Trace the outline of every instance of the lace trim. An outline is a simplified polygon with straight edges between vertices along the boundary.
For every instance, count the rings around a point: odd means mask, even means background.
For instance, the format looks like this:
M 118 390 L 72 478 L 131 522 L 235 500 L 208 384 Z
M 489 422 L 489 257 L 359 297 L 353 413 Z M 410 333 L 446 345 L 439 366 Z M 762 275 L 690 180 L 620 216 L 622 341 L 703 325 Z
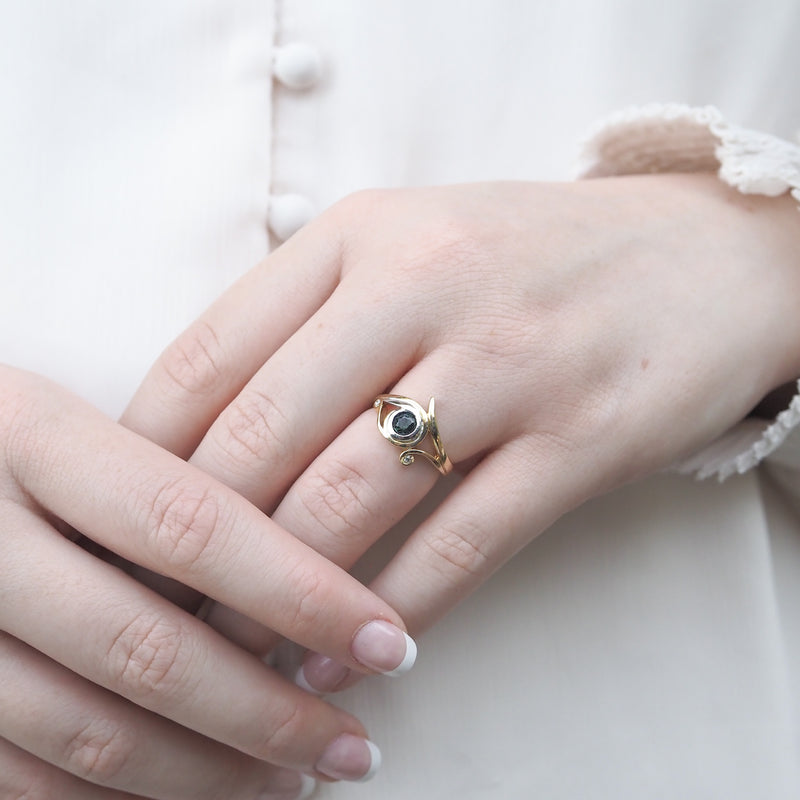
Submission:
M 664 172 L 716 171 L 722 180 L 743 193 L 777 196 L 789 191 L 800 203 L 800 148 L 795 144 L 761 132 L 744 129 L 727 123 L 717 109 L 710 106 L 697 108 L 676 104 L 654 104 L 639 108 L 627 109 L 612 115 L 596 124 L 584 143 L 578 167 L 578 177 L 587 177 Z
M 678 104 L 654 104 L 643 107 L 627 109 L 614 114 L 595 125 L 584 143 L 577 168 L 577 176 L 585 178 L 641 173 L 716 171 L 720 179 L 742 193 L 777 196 L 788 192 L 800 203 L 800 147 L 771 135 L 730 125 L 716 108 L 710 106 L 697 108 Z M 770 425 L 751 419 L 743 421 L 704 449 L 673 467 L 678 472 L 704 478 L 714 475 L 723 480 L 733 474 L 746 472 L 778 449 L 800 425 L 800 380 L 798 391 L 788 407 Z

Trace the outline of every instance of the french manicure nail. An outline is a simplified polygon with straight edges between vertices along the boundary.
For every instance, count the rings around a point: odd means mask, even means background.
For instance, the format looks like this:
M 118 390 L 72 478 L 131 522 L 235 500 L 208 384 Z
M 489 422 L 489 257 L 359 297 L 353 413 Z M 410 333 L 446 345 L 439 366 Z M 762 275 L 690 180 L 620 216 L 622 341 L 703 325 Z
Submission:
M 311 777 L 307 775 L 301 775 L 301 789 L 300 793 L 295 800 L 306 800 L 314 793 L 316 786 L 316 781 Z
M 351 652 L 355 659 L 365 666 L 376 671 L 393 677 L 401 675 L 411 669 L 417 657 L 417 646 L 413 639 L 393 624 L 383 620 L 374 620 L 362 626 L 357 632 L 351 644 Z
M 311 653 L 300 667 L 295 676 L 295 683 L 303 689 L 314 694 L 319 695 L 336 690 L 350 674 L 351 670 L 346 666 L 335 660 L 317 653 Z
M 291 776 L 286 789 L 274 787 L 260 794 L 257 800 L 307 800 L 312 794 L 316 787 L 316 781 L 308 775 L 294 773 Z
M 318 772 L 335 779 L 359 782 L 369 781 L 376 773 L 380 767 L 382 759 L 379 748 L 370 741 L 351 734 L 341 734 L 325 750 L 315 766 Z

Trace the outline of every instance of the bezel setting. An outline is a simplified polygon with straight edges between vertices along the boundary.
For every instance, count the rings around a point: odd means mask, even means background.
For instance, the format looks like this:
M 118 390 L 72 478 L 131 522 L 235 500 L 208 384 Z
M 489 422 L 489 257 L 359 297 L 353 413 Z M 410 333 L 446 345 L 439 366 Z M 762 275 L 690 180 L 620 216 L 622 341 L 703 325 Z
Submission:
M 399 458 L 402 465 L 407 466 L 415 462 L 415 456 L 420 456 L 427 460 L 443 474 L 447 474 L 452 468 L 452 464 L 446 454 L 439 435 L 434 413 L 434 398 L 431 398 L 427 412 L 419 403 L 407 397 L 396 395 L 380 395 L 375 400 L 373 405 L 377 412 L 377 423 L 380 433 L 393 445 L 405 448 Z M 430 437 L 434 452 L 416 448 L 426 437 Z M 408 424 L 412 417 L 414 422 L 413 428 Z

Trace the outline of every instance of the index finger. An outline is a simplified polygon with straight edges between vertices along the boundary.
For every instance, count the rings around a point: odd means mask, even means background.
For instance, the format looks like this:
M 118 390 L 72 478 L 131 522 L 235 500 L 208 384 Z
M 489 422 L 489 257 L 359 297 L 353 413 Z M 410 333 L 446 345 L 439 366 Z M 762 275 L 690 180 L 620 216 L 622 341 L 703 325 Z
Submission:
M 21 488 L 37 502 L 97 542 L 133 562 L 176 579 L 271 628 L 293 641 L 338 659 L 361 672 L 393 670 L 405 662 L 414 647 L 397 612 L 353 578 L 279 527 L 241 496 L 175 456 L 113 423 L 93 408 L 39 378 L 30 375 L 31 388 L 26 405 L 17 413 L 17 433 L 9 439 L 6 455 L 12 474 Z M 14 397 L 0 399 L 12 404 Z

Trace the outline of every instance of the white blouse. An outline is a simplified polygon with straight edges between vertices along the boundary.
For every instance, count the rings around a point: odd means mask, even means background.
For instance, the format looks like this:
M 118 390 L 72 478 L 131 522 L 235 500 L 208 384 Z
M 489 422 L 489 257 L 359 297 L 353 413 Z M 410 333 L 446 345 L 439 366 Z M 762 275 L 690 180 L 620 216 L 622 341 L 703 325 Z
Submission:
M 717 107 L 725 120 L 789 139 L 799 121 L 800 7 L 794 0 L 679 0 L 656 4 L 625 0 L 402 0 L 131 0 L 49 3 L 8 0 L 0 5 L 0 347 L 0 360 L 48 375 L 117 416 L 155 357 L 224 287 L 315 214 L 357 188 L 501 179 L 565 179 L 573 175 L 582 139 L 594 121 L 617 109 L 657 102 Z M 800 798 L 798 665 L 800 658 L 800 444 L 790 432 L 800 416 L 796 407 L 773 434 L 754 421 L 687 468 L 752 466 L 735 459 L 761 446 L 752 463 L 774 449 L 766 464 L 721 483 L 661 475 L 591 502 L 561 520 L 420 641 L 420 657 L 413 671 L 400 679 L 373 679 L 334 699 L 358 714 L 384 752 L 384 767 L 371 784 L 320 786 L 317 797 L 446 800 L 704 798 Z M 607 159 L 608 127 L 595 140 L 594 161 L 623 169 L 628 148 Z M 361 565 L 366 576 L 387 556 L 392 536 Z M 792 151 L 780 164 L 792 189 Z

